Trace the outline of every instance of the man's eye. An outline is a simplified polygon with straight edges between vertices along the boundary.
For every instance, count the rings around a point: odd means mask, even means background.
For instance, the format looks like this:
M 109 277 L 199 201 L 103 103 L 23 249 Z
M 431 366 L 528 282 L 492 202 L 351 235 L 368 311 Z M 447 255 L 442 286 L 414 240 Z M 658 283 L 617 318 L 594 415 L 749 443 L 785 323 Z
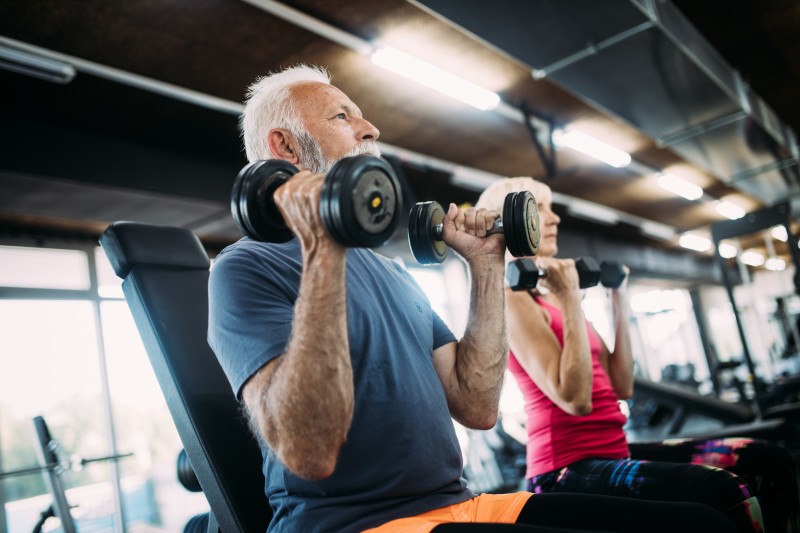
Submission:
M 346 119 L 346 117 L 345 113 L 338 113 L 335 118 L 344 119 Z

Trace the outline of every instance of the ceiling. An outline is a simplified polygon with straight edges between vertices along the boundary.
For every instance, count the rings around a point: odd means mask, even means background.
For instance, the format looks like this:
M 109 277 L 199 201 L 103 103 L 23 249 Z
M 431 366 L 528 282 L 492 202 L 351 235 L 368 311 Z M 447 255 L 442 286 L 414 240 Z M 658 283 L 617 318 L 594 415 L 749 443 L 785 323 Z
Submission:
M 796 132 L 800 131 L 800 4 L 792 0 L 718 2 L 710 0 L 534 0 L 528 2 L 463 0 L 351 0 L 336 2 L 317 0 L 208 0 L 194 4 L 176 0 L 39 2 L 0 2 L 0 45 L 63 61 L 77 71 L 70 83 L 57 83 L 0 69 L 0 234 L 88 235 L 93 238 L 111 221 L 124 219 L 188 227 L 213 247 L 239 238 L 229 210 L 231 184 L 245 161 L 236 123 L 246 89 L 259 75 L 301 62 L 326 66 L 339 86 L 381 131 L 380 142 L 406 184 L 406 201 L 474 202 L 485 183 L 499 176 L 529 175 L 549 180 L 564 227 L 664 247 L 677 247 L 677 236 L 687 230 L 709 235 L 709 226 L 725 219 L 714 210 L 714 199 L 727 198 L 750 212 L 800 197 Z M 482 112 L 375 66 L 358 48 L 372 43 L 396 47 L 500 94 L 500 109 Z M 539 141 L 547 141 L 548 124 L 583 131 L 631 154 L 632 165 L 616 169 L 568 148 L 557 150 L 555 175 L 549 177 L 521 113 L 524 106 Z M 669 171 L 704 188 L 704 197 L 690 202 L 656 186 L 656 172 Z M 601 224 L 591 215 L 598 206 L 608 208 L 617 222 Z M 531 75 L 533 68 L 547 71 L 540 80 Z

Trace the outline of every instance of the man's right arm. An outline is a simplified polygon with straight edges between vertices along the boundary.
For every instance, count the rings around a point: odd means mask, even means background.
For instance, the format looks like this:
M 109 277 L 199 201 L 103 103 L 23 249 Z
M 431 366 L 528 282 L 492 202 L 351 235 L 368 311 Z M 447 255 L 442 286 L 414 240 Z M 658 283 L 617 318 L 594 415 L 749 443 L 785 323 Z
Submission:
M 324 479 L 332 474 L 352 420 L 354 401 L 353 380 L 348 341 L 345 276 L 346 249 L 319 232 L 318 207 L 319 190 L 295 188 L 296 182 L 293 178 L 279 189 L 282 194 L 276 200 L 288 224 L 300 241 L 303 254 L 303 266 L 298 297 L 295 303 L 291 337 L 284 353 L 264 366 L 249 379 L 243 389 L 243 398 L 253 423 L 282 463 L 295 474 L 306 479 Z M 296 199 L 310 192 L 310 201 L 303 202 Z

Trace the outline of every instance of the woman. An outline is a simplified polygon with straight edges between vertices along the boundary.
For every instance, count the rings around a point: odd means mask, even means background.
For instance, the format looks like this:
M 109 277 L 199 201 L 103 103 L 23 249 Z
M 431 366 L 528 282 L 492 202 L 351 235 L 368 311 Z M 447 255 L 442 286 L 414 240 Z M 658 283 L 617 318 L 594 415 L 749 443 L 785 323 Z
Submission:
M 524 291 L 507 290 L 506 303 L 510 349 L 509 368 L 524 395 L 527 418 L 527 486 L 532 492 L 578 492 L 633 497 L 653 500 L 692 501 L 711 505 L 731 517 L 742 531 L 764 531 L 760 502 L 742 479 L 730 471 L 706 465 L 659 461 L 632 460 L 623 427 L 627 419 L 620 410 L 618 400 L 630 398 L 633 392 L 633 359 L 629 333 L 626 283 L 611 292 L 615 331 L 614 349 L 610 351 L 584 315 L 581 306 L 581 292 L 573 259 L 556 259 L 559 216 L 552 211 L 552 192 L 542 183 L 525 177 L 500 180 L 484 191 L 475 207 L 501 210 L 507 193 L 528 190 L 534 194 L 539 208 L 541 239 L 536 264 L 548 272 L 535 289 Z M 773 450 L 773 445 L 743 439 L 713 441 L 715 453 L 686 454 L 695 462 L 707 460 L 721 461 L 733 471 L 740 454 L 762 454 L 764 447 Z M 754 477 L 762 488 L 774 483 L 795 484 L 794 476 L 784 474 L 784 481 Z M 786 530 L 786 515 L 770 509 L 776 531 Z M 675 446 L 675 461 L 679 461 L 677 453 L 693 449 L 695 442 L 686 442 Z M 651 445 L 650 449 L 658 449 L 662 457 L 670 455 L 669 445 Z M 707 443 L 699 443 L 701 451 L 709 447 Z M 786 489 L 796 496 L 795 485 Z M 784 461 L 791 461 L 784 449 Z

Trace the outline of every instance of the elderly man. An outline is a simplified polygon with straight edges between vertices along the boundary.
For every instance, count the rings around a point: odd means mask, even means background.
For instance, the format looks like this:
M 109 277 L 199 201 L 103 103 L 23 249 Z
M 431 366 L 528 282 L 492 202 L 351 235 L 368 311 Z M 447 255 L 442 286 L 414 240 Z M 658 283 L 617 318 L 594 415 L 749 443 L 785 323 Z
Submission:
M 296 239 L 278 245 L 244 238 L 220 253 L 210 276 L 209 340 L 236 394 L 244 403 L 254 431 L 262 444 L 267 495 L 275 513 L 269 531 L 305 532 L 314 531 L 446 531 L 452 522 L 514 523 L 524 515 L 534 516 L 529 493 L 475 496 L 462 478 L 462 456 L 451 419 L 471 428 L 488 429 L 495 424 L 507 353 L 503 287 L 505 242 L 502 235 L 485 235 L 499 214 L 481 209 L 459 209 L 451 203 L 443 223 L 443 240 L 467 262 L 471 276 L 470 318 L 464 336 L 458 341 L 431 307 L 424 293 L 401 266 L 367 249 L 344 248 L 328 235 L 318 210 L 324 172 L 346 155 L 378 154 L 375 144 L 379 132 L 321 69 L 299 66 L 259 79 L 250 89 L 241 125 L 249 160 L 278 158 L 291 162 L 301 170 L 275 192 L 275 202 Z

